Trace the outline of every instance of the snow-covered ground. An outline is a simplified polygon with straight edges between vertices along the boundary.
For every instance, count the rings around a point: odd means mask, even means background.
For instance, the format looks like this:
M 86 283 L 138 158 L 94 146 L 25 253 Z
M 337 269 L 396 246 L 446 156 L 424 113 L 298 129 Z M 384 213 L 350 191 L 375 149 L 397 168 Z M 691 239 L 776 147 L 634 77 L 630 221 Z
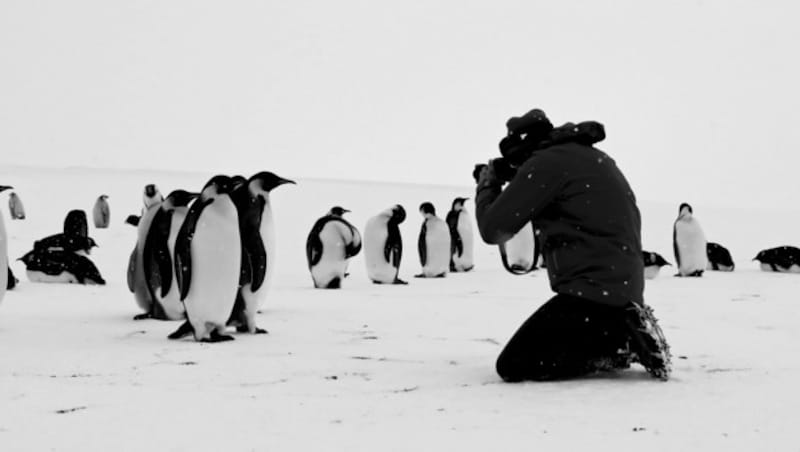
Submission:
M 494 372 L 494 361 L 504 343 L 526 317 L 551 296 L 545 273 L 513 277 L 502 269 L 496 248 L 478 244 L 475 271 L 434 280 L 413 279 L 420 269 L 415 245 L 421 218 L 416 209 L 422 201 L 431 201 L 444 217 L 454 196 L 473 196 L 471 187 L 420 186 L 298 179 L 298 185 L 279 187 L 273 194 L 279 252 L 273 288 L 258 322 L 270 335 L 238 335 L 233 342 L 210 344 L 165 339 L 179 323 L 131 320 L 139 312 L 125 282 L 127 260 L 135 240 L 135 229 L 123 223 L 126 215 L 140 212 L 142 185 L 155 182 L 165 194 L 176 187 L 198 190 L 211 174 L 73 169 L 0 168 L 0 183 L 15 186 L 28 212 L 26 221 L 9 220 L 6 193 L 0 199 L 9 234 L 9 255 L 14 260 L 30 249 L 34 240 L 60 231 L 66 211 L 77 208 L 90 212 L 97 195 L 108 194 L 112 212 L 111 229 L 89 231 L 101 246 L 92 255 L 108 286 L 53 285 L 28 283 L 21 262 L 11 264 L 21 283 L 0 303 L 0 450 L 493 450 L 798 450 L 795 431 L 798 421 L 800 366 L 800 275 L 763 273 L 749 260 L 762 248 L 787 244 L 800 245 L 800 210 L 769 211 L 746 205 L 737 210 L 693 205 L 709 239 L 729 247 L 738 266 L 734 273 L 707 273 L 702 279 L 674 278 L 668 266 L 656 280 L 647 281 L 646 300 L 654 307 L 673 349 L 674 371 L 670 382 L 654 381 L 638 366 L 621 373 L 553 383 L 503 384 Z M 361 254 L 351 262 L 351 274 L 340 291 L 314 290 L 304 262 L 305 237 L 315 219 L 337 204 L 351 210 L 348 219 L 361 230 L 368 217 L 396 203 L 405 205 L 409 217 L 401 227 L 406 247 L 400 275 L 409 286 L 375 286 L 367 280 Z M 677 199 L 670 205 L 641 201 L 644 246 L 672 261 L 671 230 L 679 203 L 691 199 Z

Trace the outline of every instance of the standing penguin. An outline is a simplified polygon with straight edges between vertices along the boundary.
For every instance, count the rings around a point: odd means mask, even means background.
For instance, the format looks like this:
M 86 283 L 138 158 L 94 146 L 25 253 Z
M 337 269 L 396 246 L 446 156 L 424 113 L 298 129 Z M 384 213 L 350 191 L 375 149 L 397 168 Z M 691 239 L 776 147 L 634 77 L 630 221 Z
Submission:
M 163 319 L 167 318 L 163 310 L 154 297 L 154 292 L 150 285 L 150 281 L 156 276 L 145 273 L 145 246 L 149 232 L 156 214 L 159 212 L 163 197 L 154 184 L 149 184 L 144 187 L 143 196 L 144 208 L 137 224 L 137 241 L 130 256 L 127 274 L 127 281 L 129 289 L 133 294 L 137 304 L 145 313 L 134 316 L 134 320 L 138 320 L 150 318 Z
M 425 202 L 420 205 L 419 211 L 423 217 L 423 219 L 418 240 L 418 249 L 420 260 L 422 267 L 422 273 L 414 276 L 427 278 L 438 277 L 445 277 L 448 270 L 451 259 L 451 240 L 449 227 L 446 222 L 436 216 L 435 207 L 429 202 Z
M 108 228 L 110 221 L 110 210 L 108 202 L 108 195 L 104 194 L 98 197 L 93 208 L 93 221 L 96 228 Z
M 664 259 L 661 255 L 655 252 L 643 251 L 642 252 L 644 268 L 644 275 L 646 279 L 653 279 L 660 273 L 660 268 L 666 265 L 672 265 Z
M 20 220 L 25 219 L 25 211 L 24 206 L 18 195 L 14 192 L 11 192 L 9 196 L 9 204 L 10 216 L 12 220 Z
M 177 236 L 174 250 L 176 279 L 188 320 L 168 337 L 175 340 L 193 332 L 196 341 L 213 342 L 233 340 L 232 336 L 225 334 L 226 325 L 234 306 L 239 285 L 242 248 L 237 210 L 230 196 L 233 186 L 231 177 L 219 175 L 210 179 L 205 185 L 199 197 L 191 206 Z
M 1 303 L 7 290 L 9 269 L 8 260 L 7 235 L 2 213 L 0 213 L 0 301 Z M 14 188 L 10 186 L 0 185 L 0 192 L 9 189 Z
M 361 237 L 359 231 L 342 216 L 350 211 L 339 206 L 334 206 L 326 215 L 318 219 L 313 226 L 307 238 L 306 247 L 306 254 L 308 265 L 315 288 L 321 288 L 336 289 L 341 288 L 342 281 L 347 275 L 348 260 L 358 254 L 361 249 Z
M 151 224 L 146 234 L 142 251 L 143 274 L 145 278 L 146 287 L 153 302 L 149 313 L 149 317 L 165 320 L 177 320 L 185 317 L 185 309 L 180 300 L 180 295 L 174 275 L 174 248 L 180 228 L 187 214 L 189 203 L 199 195 L 182 190 L 175 190 L 168 195 L 163 202 L 153 208 L 157 209 L 152 218 Z
M 511 238 L 505 242 L 498 245 L 500 251 L 503 267 L 509 272 L 516 275 L 521 275 L 529 273 L 537 268 L 537 262 L 540 253 L 538 240 L 532 223 L 528 222 Z
M 732 257 L 728 249 L 718 243 L 708 242 L 707 245 L 708 270 L 728 272 L 732 272 L 735 267 Z
M 707 241 L 704 233 L 697 219 L 693 217 L 693 208 L 687 203 L 682 203 L 679 208 L 679 215 L 674 224 L 673 233 L 673 245 L 675 257 L 678 268 L 678 274 L 675 276 L 682 276 L 701 277 L 708 264 L 707 253 Z
M 466 272 L 472 270 L 474 266 L 473 259 L 473 228 L 469 213 L 465 208 L 464 202 L 470 198 L 456 197 L 452 203 L 452 206 L 446 217 L 446 221 L 450 232 L 451 240 L 451 256 L 449 268 L 451 272 Z
M 232 198 L 238 213 L 238 222 L 241 239 L 241 255 L 239 289 L 236 294 L 236 301 L 227 324 L 237 326 L 237 332 L 266 333 L 266 331 L 256 326 L 255 316 L 269 291 L 276 264 L 276 241 L 273 211 L 270 200 L 270 192 L 277 187 L 286 184 L 295 184 L 295 182 L 278 176 L 270 172 L 260 172 L 245 180 L 242 176 L 232 178 L 233 189 Z
M 406 219 L 406 213 L 403 207 L 398 204 L 369 219 L 364 230 L 365 260 L 368 276 L 375 284 L 408 284 L 398 277 L 402 254 L 402 239 L 398 225 Z

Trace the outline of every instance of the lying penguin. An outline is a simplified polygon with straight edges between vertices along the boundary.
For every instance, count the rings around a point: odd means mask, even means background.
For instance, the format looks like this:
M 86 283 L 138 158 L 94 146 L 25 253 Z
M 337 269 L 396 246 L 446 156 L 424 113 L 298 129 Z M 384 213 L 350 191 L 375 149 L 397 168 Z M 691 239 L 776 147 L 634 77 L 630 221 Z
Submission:
M 753 260 L 759 260 L 762 271 L 767 271 L 789 273 L 800 273 L 800 248 L 789 246 L 781 246 L 760 251 Z

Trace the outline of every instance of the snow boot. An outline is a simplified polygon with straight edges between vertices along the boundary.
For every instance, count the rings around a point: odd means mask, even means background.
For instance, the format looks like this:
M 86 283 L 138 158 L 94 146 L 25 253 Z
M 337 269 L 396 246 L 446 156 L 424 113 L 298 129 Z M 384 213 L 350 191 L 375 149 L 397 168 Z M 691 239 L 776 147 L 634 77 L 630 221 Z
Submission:
M 670 349 L 662 330 L 661 330 L 650 306 L 632 303 L 626 310 L 625 322 L 630 334 L 630 347 L 632 354 L 633 362 L 638 362 L 655 378 L 667 381 L 671 371 L 671 358 Z

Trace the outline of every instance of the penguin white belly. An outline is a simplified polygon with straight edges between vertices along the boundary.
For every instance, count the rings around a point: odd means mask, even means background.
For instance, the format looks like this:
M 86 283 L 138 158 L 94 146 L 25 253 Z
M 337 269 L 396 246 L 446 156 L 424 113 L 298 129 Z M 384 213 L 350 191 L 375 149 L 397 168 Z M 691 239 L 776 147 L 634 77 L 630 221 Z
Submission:
M 794 264 L 788 268 L 777 265 L 775 267 L 777 272 L 788 273 L 800 273 L 800 265 Z M 760 263 L 760 267 L 762 271 L 772 272 L 773 270 L 771 265 L 766 263 Z
M 347 266 L 347 262 L 345 248 L 353 239 L 351 231 L 345 225 L 338 221 L 328 221 L 318 235 L 322 245 L 322 254 L 319 262 L 310 269 L 315 287 L 322 288 L 327 287 L 337 277 L 341 283 L 344 278 Z
M 675 225 L 675 239 L 680 259 L 679 272 L 683 275 L 687 275 L 697 271 L 704 271 L 708 265 L 707 252 L 707 242 L 702 229 L 697 221 L 693 219 L 690 221 L 677 221 Z
M 161 291 L 157 290 L 157 295 L 167 317 L 171 320 L 178 320 L 185 317 L 185 308 L 183 304 L 180 300 L 180 294 L 174 269 L 174 261 L 175 263 L 174 251 L 175 245 L 180 228 L 185 218 L 187 209 L 185 208 L 176 208 L 173 214 L 170 227 L 170 232 L 167 241 L 171 264 L 172 281 L 168 293 L 162 298 L 160 297 Z
M 644 275 L 645 279 L 653 279 L 657 277 L 660 271 L 660 267 L 656 265 L 650 265 L 652 266 L 648 266 L 644 267 Z
M 26 270 L 26 275 L 29 281 L 33 282 L 48 283 L 79 283 L 78 279 L 72 273 L 64 271 L 57 275 L 49 275 L 39 271 Z M 87 284 L 95 284 L 90 279 L 86 279 Z
M 460 236 L 463 247 L 463 251 L 460 257 L 456 253 L 453 257 L 454 264 L 457 271 L 465 271 L 470 269 L 474 266 L 473 259 L 473 249 L 474 245 L 473 240 L 473 230 L 471 221 L 466 213 L 459 214 L 459 220 L 457 226 L 457 230 Z
M 217 198 L 213 203 L 204 209 L 198 222 L 191 243 L 191 283 L 184 303 L 188 318 L 195 330 L 196 339 L 208 338 L 211 331 L 216 328 L 221 332 L 224 328 L 233 308 L 239 283 L 241 260 L 241 251 L 237 212 L 232 202 L 226 198 Z
M 532 224 L 529 222 L 509 240 L 505 243 L 505 247 L 508 265 L 512 267 L 516 266 L 521 269 L 528 270 L 534 265 L 533 261 L 535 248 Z
M 0 214 L 0 302 L 2 302 L 7 288 L 8 278 L 8 266 L 7 243 L 7 236 L 3 216 Z
M 426 240 L 426 264 L 422 269 L 423 275 L 427 277 L 435 277 L 446 273 L 449 268 L 451 241 L 449 230 L 446 223 L 439 219 L 432 219 L 427 221 Z
M 387 221 L 380 218 L 373 218 L 368 221 L 364 231 L 364 253 L 365 261 L 368 277 L 373 281 L 385 283 L 393 283 L 397 277 L 398 269 L 385 259 L 384 250 L 385 245 L 388 238 Z

